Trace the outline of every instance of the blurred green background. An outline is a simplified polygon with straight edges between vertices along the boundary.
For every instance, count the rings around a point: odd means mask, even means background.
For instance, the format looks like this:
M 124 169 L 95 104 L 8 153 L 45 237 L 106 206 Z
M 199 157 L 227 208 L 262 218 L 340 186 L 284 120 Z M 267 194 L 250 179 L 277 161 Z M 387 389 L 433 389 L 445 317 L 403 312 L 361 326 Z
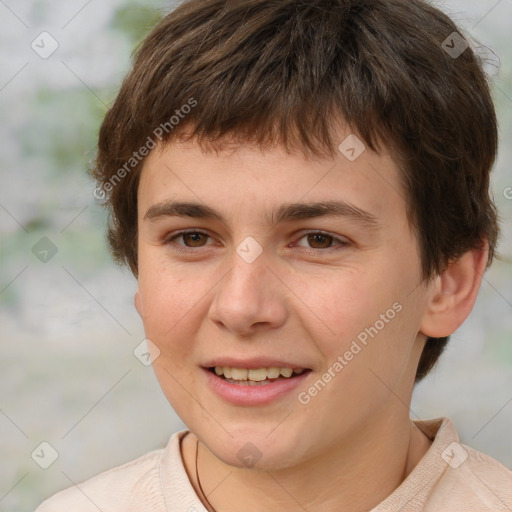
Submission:
M 85 172 L 94 157 L 97 132 L 102 119 L 130 65 L 130 53 L 158 19 L 172 9 L 174 2 L 102 0 L 80 1 L 27 0 L 22 2 L 0 1 L 0 168 L 1 176 L 0 199 L 0 511 L 31 510 L 52 493 L 164 445 L 171 433 L 184 427 L 163 396 L 151 370 L 134 358 L 133 351 L 145 336 L 132 302 L 137 283 L 128 271 L 115 266 L 110 259 L 105 240 L 106 214 L 93 197 L 93 186 Z M 485 452 L 512 468 L 510 430 L 512 423 L 512 195 L 505 192 L 512 184 L 512 43 L 509 22 L 512 17 L 512 1 L 465 2 L 452 0 L 437 3 L 477 39 L 492 48 L 501 61 L 500 68 L 489 64 L 500 125 L 501 148 L 492 186 L 502 219 L 503 235 L 499 250 L 503 257 L 487 273 L 473 314 L 455 335 L 438 367 L 415 391 L 411 417 L 425 419 L 446 415 L 453 419 L 463 442 Z M 36 465 L 30 454 L 43 441 L 49 442 L 60 454 L 56 462 L 45 470 Z M 46 30 L 59 46 L 49 58 L 41 58 L 30 45 Z M 39 260 L 33 249 L 39 242 L 46 251 L 58 250 L 47 262 Z M 45 50 L 54 43 L 46 38 Z

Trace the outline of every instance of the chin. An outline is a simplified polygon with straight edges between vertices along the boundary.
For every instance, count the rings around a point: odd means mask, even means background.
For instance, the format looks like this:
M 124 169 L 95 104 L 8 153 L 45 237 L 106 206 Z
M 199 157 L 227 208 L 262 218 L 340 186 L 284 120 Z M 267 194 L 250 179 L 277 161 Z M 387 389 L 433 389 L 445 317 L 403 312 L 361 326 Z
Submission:
M 251 433 L 238 433 L 231 436 L 225 433 L 222 439 L 209 433 L 204 436 L 196 434 L 203 444 L 220 460 L 225 464 L 240 469 L 248 469 L 264 471 L 274 471 L 287 468 L 300 463 L 301 454 L 297 448 L 297 444 L 290 438 L 283 438 L 268 436 L 268 431 L 255 433 L 253 428 Z

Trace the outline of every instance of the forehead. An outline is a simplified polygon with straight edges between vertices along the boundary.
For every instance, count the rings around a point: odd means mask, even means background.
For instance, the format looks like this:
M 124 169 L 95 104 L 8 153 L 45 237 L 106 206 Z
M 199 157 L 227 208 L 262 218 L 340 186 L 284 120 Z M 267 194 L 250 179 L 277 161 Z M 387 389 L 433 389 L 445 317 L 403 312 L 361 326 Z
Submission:
M 371 220 L 382 216 L 386 210 L 405 215 L 405 200 L 398 167 L 387 151 L 376 153 L 366 148 L 354 135 L 354 139 L 341 138 L 340 151 L 333 158 L 327 157 L 308 156 L 300 152 L 289 152 L 282 146 L 263 147 L 250 143 L 240 143 L 228 138 L 213 145 L 204 144 L 194 140 L 173 140 L 165 145 L 155 148 L 146 159 L 142 172 L 139 187 L 139 218 L 144 217 L 150 209 L 170 202 L 185 201 L 203 205 L 201 216 L 214 218 L 218 213 L 225 222 L 222 212 L 256 214 L 261 218 L 263 212 L 269 225 L 284 216 L 290 218 L 290 207 L 286 212 L 284 206 L 298 203 L 341 202 L 346 205 L 345 213 L 350 210 L 368 213 L 366 221 L 371 225 Z

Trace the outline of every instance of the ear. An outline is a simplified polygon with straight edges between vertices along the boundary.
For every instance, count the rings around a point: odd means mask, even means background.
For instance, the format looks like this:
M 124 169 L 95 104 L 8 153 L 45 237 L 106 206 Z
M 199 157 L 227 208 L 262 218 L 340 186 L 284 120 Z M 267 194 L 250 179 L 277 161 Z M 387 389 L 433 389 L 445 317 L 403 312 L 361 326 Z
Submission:
M 451 335 L 459 328 L 469 315 L 474 306 L 486 267 L 488 255 L 488 244 L 485 240 L 481 249 L 474 249 L 465 253 L 458 259 L 452 262 L 448 266 L 435 280 L 425 313 L 420 324 L 420 332 L 428 336 L 437 338 Z
M 134 304 L 136 309 L 139 314 L 139 315 L 143 319 L 144 315 L 142 300 L 139 290 L 137 290 L 134 297 Z

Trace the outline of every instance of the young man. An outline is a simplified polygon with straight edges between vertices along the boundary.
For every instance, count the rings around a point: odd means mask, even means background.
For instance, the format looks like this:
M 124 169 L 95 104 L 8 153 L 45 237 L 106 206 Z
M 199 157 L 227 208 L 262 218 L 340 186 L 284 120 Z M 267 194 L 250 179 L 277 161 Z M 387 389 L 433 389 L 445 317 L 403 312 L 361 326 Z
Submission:
M 46 501 L 37 512 L 80 511 L 305 511 L 453 511 L 512 510 L 512 472 L 491 458 L 459 443 L 451 420 L 410 421 L 409 410 L 413 386 L 431 370 L 451 334 L 464 322 L 474 305 L 483 274 L 493 257 L 498 231 L 495 208 L 489 196 L 489 174 L 496 156 L 497 126 L 489 88 L 477 59 L 451 19 L 421 0 L 189 0 L 166 17 L 143 42 L 132 69 L 101 128 L 95 176 L 113 215 L 108 237 L 116 260 L 127 263 L 139 281 L 135 303 L 143 321 L 154 368 L 163 392 L 188 429 L 171 435 L 168 446 L 97 476 Z

